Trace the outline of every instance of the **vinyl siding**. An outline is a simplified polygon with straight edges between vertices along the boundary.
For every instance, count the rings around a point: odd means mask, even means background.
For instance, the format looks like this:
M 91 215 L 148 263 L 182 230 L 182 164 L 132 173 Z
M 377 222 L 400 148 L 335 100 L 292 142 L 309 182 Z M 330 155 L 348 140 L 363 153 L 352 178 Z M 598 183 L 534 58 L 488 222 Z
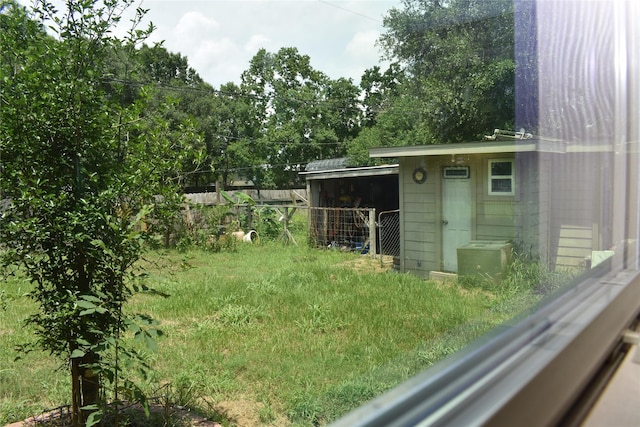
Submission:
M 429 272 L 438 268 L 437 227 L 439 216 L 437 202 L 437 174 L 435 170 L 424 163 L 424 158 L 401 159 L 400 174 L 401 196 L 400 194 L 402 246 L 401 251 L 401 267 L 403 271 L 413 273 L 426 278 Z M 413 170 L 419 166 L 424 166 L 427 171 L 427 180 L 421 184 L 415 183 L 412 178 Z

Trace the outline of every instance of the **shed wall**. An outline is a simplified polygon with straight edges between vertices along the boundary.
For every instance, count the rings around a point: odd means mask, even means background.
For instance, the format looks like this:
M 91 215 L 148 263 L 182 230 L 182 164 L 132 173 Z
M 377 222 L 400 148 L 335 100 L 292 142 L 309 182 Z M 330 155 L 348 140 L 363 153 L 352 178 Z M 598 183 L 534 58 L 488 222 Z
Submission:
M 400 160 L 400 207 L 401 211 L 400 230 L 402 238 L 401 253 L 401 271 L 414 273 L 420 276 L 427 277 L 430 271 L 440 271 L 442 266 L 442 189 L 444 168 L 453 165 L 469 166 L 473 189 L 473 199 L 468 202 L 473 204 L 472 240 L 485 240 L 512 241 L 521 247 L 527 247 L 537 252 L 541 241 L 540 232 L 546 220 L 540 213 L 541 193 L 537 170 L 538 159 L 535 153 L 528 153 L 516 159 L 513 153 L 496 155 L 483 154 L 455 158 L 453 164 L 451 156 L 405 157 Z M 489 194 L 489 159 L 515 159 L 515 195 L 502 196 Z M 415 183 L 412 178 L 413 170 L 421 165 L 427 172 L 427 180 L 421 184 Z M 548 203 L 544 203 L 544 209 L 548 208 Z
M 410 272 L 426 278 L 431 270 L 438 270 L 439 259 L 438 236 L 439 212 L 439 191 L 437 177 L 433 165 L 427 165 L 425 158 L 402 158 L 400 164 L 400 205 L 401 217 L 400 221 L 401 243 L 401 269 L 406 272 Z M 427 171 L 427 180 L 421 184 L 415 183 L 412 178 L 412 171 L 419 166 L 424 166 Z

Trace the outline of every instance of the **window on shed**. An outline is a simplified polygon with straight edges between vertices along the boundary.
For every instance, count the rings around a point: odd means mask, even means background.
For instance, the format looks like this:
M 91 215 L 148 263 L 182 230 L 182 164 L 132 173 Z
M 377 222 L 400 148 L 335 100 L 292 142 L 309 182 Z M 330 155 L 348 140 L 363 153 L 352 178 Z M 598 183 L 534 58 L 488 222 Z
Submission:
M 501 159 L 497 160 L 489 160 L 489 172 L 488 189 L 489 195 L 513 195 L 515 192 L 515 184 L 514 163 L 514 159 Z

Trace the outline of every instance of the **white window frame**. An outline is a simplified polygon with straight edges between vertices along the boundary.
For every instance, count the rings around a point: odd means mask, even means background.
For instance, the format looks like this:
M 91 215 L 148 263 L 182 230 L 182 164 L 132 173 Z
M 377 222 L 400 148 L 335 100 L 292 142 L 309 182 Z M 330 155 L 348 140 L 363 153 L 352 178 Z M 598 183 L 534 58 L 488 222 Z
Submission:
M 516 183 L 515 176 L 515 161 L 511 158 L 505 159 L 490 159 L 488 162 L 488 194 L 494 196 L 513 196 L 515 193 L 515 187 Z M 492 165 L 496 163 L 505 163 L 507 162 L 511 164 L 511 175 L 492 175 Z M 500 180 L 509 179 L 511 182 L 511 192 L 499 191 L 494 191 L 492 184 L 495 179 L 502 179 Z

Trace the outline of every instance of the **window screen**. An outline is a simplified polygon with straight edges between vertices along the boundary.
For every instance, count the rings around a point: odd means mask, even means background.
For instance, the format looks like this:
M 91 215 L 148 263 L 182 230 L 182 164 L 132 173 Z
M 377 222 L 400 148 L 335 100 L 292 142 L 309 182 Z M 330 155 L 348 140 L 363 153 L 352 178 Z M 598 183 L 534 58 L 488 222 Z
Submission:
M 511 159 L 504 160 L 489 160 L 489 186 L 488 191 L 490 195 L 513 195 L 515 190 L 514 163 Z

